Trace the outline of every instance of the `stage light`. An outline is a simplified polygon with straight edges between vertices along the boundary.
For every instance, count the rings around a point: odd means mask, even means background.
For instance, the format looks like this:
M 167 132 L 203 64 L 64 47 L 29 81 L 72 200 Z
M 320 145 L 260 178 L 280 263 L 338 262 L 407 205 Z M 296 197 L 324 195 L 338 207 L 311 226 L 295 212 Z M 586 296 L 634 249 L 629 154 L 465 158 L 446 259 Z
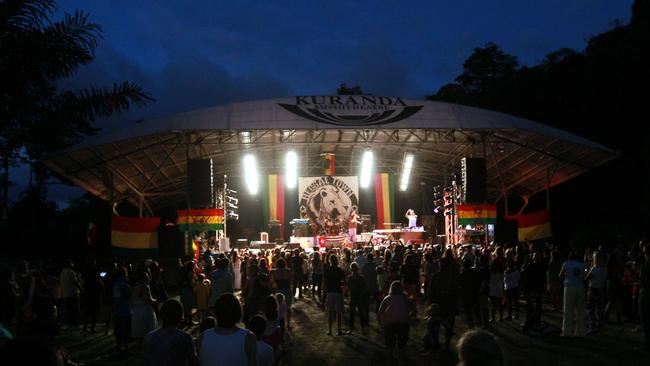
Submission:
M 250 194 L 254 195 L 257 193 L 259 184 L 259 179 L 256 160 L 255 156 L 251 154 L 244 155 L 243 163 L 244 177 L 246 185 Z
M 400 191 L 406 191 L 408 185 L 411 172 L 414 159 L 414 155 L 410 153 L 407 153 L 404 158 L 404 159 L 400 181 Z
M 292 189 L 296 187 L 297 183 L 297 173 L 298 167 L 297 154 L 293 151 L 288 151 L 285 156 L 285 185 L 287 189 Z
M 366 150 L 363 155 L 360 176 L 360 181 L 359 183 L 361 188 L 366 188 L 370 186 L 371 177 L 373 161 L 373 152 L 370 150 Z
M 241 132 L 240 133 L 240 137 L 241 143 L 246 144 L 250 144 L 251 142 L 251 132 L 249 131 L 243 131 Z

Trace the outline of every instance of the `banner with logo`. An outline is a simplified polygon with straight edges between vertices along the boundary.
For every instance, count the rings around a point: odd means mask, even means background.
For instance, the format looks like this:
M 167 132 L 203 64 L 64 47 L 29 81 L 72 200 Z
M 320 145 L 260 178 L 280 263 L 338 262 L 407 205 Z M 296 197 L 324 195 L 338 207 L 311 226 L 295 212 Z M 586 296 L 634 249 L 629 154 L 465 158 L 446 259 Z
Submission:
M 358 180 L 358 176 L 325 176 L 321 177 L 300 177 L 298 183 L 298 196 L 300 217 L 304 219 L 314 220 L 322 227 L 327 227 L 333 225 L 345 225 L 352 210 L 358 210 L 359 201 Z
M 296 96 L 294 104 L 279 103 L 280 106 L 289 112 L 304 118 L 321 123 L 344 126 L 351 125 L 377 126 L 400 121 L 417 113 L 422 109 L 423 105 L 409 105 L 398 97 L 392 97 L 365 95 L 337 95 L 335 96 Z

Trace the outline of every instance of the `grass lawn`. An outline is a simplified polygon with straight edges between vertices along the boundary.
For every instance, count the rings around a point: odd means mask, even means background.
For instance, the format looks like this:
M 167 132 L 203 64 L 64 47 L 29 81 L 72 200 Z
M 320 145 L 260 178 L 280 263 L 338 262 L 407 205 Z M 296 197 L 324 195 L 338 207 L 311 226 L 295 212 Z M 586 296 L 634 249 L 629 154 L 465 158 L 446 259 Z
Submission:
M 502 321 L 493 325 L 489 330 L 499 337 L 511 365 L 541 366 L 568 365 L 650 365 L 650 353 L 633 350 L 642 345 L 642 332 L 632 332 L 633 326 L 628 323 L 607 325 L 603 334 L 580 339 L 562 338 L 556 335 L 528 336 L 521 332 L 520 321 Z M 305 365 L 314 366 L 337 365 L 362 366 L 383 364 L 378 359 L 383 351 L 383 338 L 378 331 L 375 313 L 371 311 L 371 329 L 368 336 L 363 336 L 357 324 L 357 331 L 345 336 L 327 336 L 326 314 L 309 296 L 295 303 L 293 329 L 288 336 L 287 351 L 281 359 L 280 365 Z M 105 328 L 102 324 L 97 329 L 97 333 L 90 333 L 75 329 L 62 331 L 62 340 L 75 361 L 91 365 L 142 365 L 141 356 L 135 351 L 127 359 L 114 359 L 114 340 L 111 335 L 104 335 Z M 418 352 L 422 345 L 421 339 L 425 332 L 425 321 L 412 323 L 407 351 L 411 361 L 408 365 L 454 365 L 458 362 L 455 353 L 443 358 L 441 354 L 422 354 Z M 552 313 L 547 308 L 542 319 L 549 324 L 559 326 L 562 320 L 561 313 Z M 456 319 L 456 334 L 460 334 L 467 329 L 461 316 Z M 197 337 L 196 327 L 187 330 Z M 525 317 L 525 309 L 521 315 Z

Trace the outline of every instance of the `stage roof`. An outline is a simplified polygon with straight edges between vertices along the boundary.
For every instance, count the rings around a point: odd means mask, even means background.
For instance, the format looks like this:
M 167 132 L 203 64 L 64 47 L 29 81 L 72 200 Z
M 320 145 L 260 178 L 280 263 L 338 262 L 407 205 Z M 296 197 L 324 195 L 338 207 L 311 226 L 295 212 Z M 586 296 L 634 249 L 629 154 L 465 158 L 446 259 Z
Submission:
M 152 212 L 157 208 L 186 200 L 186 168 L 188 159 L 213 158 L 215 175 L 228 174 L 229 180 L 241 180 L 241 157 L 248 152 L 256 153 L 262 174 L 282 174 L 285 151 L 292 149 L 298 153 L 301 176 L 322 175 L 320 153 L 336 152 L 336 175 L 358 175 L 362 151 L 369 148 L 375 152 L 375 172 L 392 172 L 399 175 L 404 154 L 409 151 L 416 155 L 410 185 L 411 189 L 424 182 L 428 185 L 449 185 L 454 172 L 459 178 L 461 157 L 485 157 L 487 165 L 488 196 L 491 201 L 497 201 L 505 192 L 526 196 L 545 190 L 549 176 L 552 187 L 618 157 L 617 153 L 603 146 L 567 132 L 525 119 L 492 111 L 441 102 L 410 100 L 397 97 L 369 96 L 300 96 L 238 103 L 195 110 L 166 117 L 138 122 L 122 130 L 104 131 L 44 160 L 45 164 L 63 177 L 104 199 L 118 201 L 126 199 Z

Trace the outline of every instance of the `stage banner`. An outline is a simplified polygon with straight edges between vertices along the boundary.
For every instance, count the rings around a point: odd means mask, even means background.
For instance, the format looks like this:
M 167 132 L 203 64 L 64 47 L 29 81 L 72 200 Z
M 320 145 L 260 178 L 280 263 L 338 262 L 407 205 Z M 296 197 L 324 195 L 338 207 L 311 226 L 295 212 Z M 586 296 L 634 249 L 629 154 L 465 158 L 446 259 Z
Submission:
M 298 198 L 300 215 L 302 219 L 308 219 L 316 221 L 322 227 L 328 226 L 334 224 L 345 225 L 352 210 L 358 210 L 359 201 L 358 180 L 358 176 L 324 176 L 322 177 L 300 177 L 298 183 Z
M 281 236 L 284 240 L 285 216 L 285 191 L 284 176 L 280 175 L 269 175 L 266 182 L 262 185 L 264 212 L 264 223 L 263 227 L 267 228 L 268 222 L 274 220 L 280 222 Z M 266 229 L 261 231 L 268 231 Z
M 550 215 L 549 211 L 540 211 L 513 216 L 516 218 L 518 225 L 518 240 L 522 242 L 525 241 L 542 239 L 551 237 L 552 233 L 550 219 Z
M 384 223 L 393 223 L 395 219 L 394 212 L 395 205 L 394 201 L 395 193 L 395 178 L 393 174 L 387 173 L 380 173 L 375 174 L 374 181 L 375 195 L 377 215 L 377 229 L 384 229 L 385 227 Z
M 497 219 L 497 210 L 496 205 L 484 205 L 460 205 L 457 207 L 458 223 L 460 225 L 491 224 L 495 224 Z
M 128 257 L 132 256 L 143 257 L 152 257 L 156 256 L 158 247 L 158 229 L 160 225 L 160 217 L 151 217 L 145 218 L 113 216 L 111 226 L 111 251 L 113 255 Z
M 206 231 L 223 230 L 223 209 L 191 209 L 189 210 L 178 210 L 178 219 L 177 224 L 180 231 Z

